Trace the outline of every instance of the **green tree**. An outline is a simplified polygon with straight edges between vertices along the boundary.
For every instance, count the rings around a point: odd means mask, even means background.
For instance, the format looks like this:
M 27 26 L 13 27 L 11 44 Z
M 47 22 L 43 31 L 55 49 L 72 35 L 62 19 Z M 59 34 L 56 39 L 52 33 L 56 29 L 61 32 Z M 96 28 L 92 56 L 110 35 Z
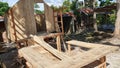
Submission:
M 68 12 L 72 9 L 70 8 L 71 6 L 70 0 L 64 0 L 63 5 L 62 5 L 64 9 L 63 12 Z
M 34 5 L 34 12 L 37 14 L 44 14 L 44 11 L 38 10 L 40 7 L 36 2 Z
M 114 21 L 115 23 L 115 11 L 114 10 L 110 12 L 114 14 L 98 14 L 97 16 L 97 20 L 100 22 L 97 24 L 103 24 L 108 23 L 109 24 L 113 24 Z M 99 7 L 103 7 L 114 4 L 114 2 L 110 2 L 114 0 L 99 0 L 100 2 L 100 3 Z
M 81 7 L 82 6 L 79 2 L 79 0 L 72 0 L 72 5 L 71 3 L 70 9 L 73 11 L 74 15 L 80 18 L 80 12 L 78 11 Z
M 44 11 L 39 10 L 35 10 L 35 13 L 38 14 L 44 14 Z
M 91 0 L 84 0 L 85 2 L 85 7 L 89 7 L 92 8 L 93 6 L 93 4 L 91 4 L 95 1 Z
M 100 2 L 100 7 L 107 6 L 107 5 L 111 5 L 113 3 L 110 1 L 114 1 L 112 0 L 99 0 Z
M 51 8 L 55 10 L 59 10 L 61 8 L 53 5 L 52 6 L 51 4 Z
M 7 12 L 9 8 L 8 3 L 0 2 L 0 16 L 2 16 Z

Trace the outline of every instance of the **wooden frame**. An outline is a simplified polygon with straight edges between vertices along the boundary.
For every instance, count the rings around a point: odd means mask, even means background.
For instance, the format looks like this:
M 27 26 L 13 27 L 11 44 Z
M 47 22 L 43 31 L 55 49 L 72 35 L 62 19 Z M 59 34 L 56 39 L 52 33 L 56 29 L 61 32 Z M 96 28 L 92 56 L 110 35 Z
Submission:
M 49 44 L 44 41 L 44 37 L 43 36 L 37 37 L 39 36 L 33 36 L 34 41 L 36 42 L 34 46 L 32 46 L 20 49 L 19 51 L 19 55 L 25 58 L 27 62 L 27 63 L 31 64 L 28 66 L 33 66 L 28 68 L 44 68 L 42 67 L 47 68 L 81 68 L 97 60 L 98 59 L 101 61 L 99 62 L 103 62 L 97 66 L 100 68 L 106 68 L 106 57 L 105 59 L 106 54 L 110 53 L 118 49 L 119 49 L 119 47 L 113 46 L 104 45 L 98 44 L 87 43 L 79 41 L 73 40 L 67 42 L 67 45 L 68 43 L 70 47 L 72 43 L 73 44 L 76 44 L 74 45 L 85 47 L 90 48 L 92 49 L 83 53 L 79 53 L 73 56 L 70 56 L 65 53 L 59 51 L 50 46 Z M 47 56 L 45 55 L 50 54 L 52 55 Z M 43 50 L 40 49 L 42 48 Z M 70 48 L 69 50 L 71 50 Z M 104 49 L 104 53 L 103 51 Z M 74 43 L 75 42 L 77 43 Z
M 102 53 L 102 50 L 106 50 L 107 51 L 106 49 L 103 49 L 108 47 L 109 48 L 110 46 L 107 45 L 101 45 L 101 44 L 92 44 L 92 43 L 86 43 L 86 42 L 77 41 L 77 40 L 71 40 L 71 41 L 68 41 L 66 42 L 68 44 L 68 53 L 70 53 L 71 52 L 71 45 L 74 45 L 74 46 L 85 47 L 85 48 L 90 48 L 91 50 L 90 51 L 86 51 L 89 52 L 89 54 L 91 53 L 92 54 L 93 51 L 97 51 L 98 50 L 98 51 L 101 50 L 101 54 L 100 55 L 102 57 L 96 58 L 99 59 L 99 60 L 101 63 L 97 66 L 97 68 L 106 68 L 106 55 L 108 53 L 104 54 L 104 52 Z M 110 51 L 112 51 L 112 49 L 108 49 L 108 51 L 110 50 Z M 85 55 L 85 54 L 82 54 Z M 92 50 L 94 50 L 92 51 Z M 94 60 L 94 61 L 96 61 Z M 92 52 L 91 51 L 92 51 Z M 100 53 L 100 52 L 99 53 Z M 109 52 L 108 52 L 109 53 Z M 87 54 L 86 54 L 87 55 Z M 90 55 L 91 56 L 91 55 Z M 96 55 L 97 56 L 97 55 Z M 92 58 L 91 58 L 92 59 Z
M 35 20 L 34 15 L 34 3 L 44 3 L 45 11 L 45 15 L 46 29 L 48 33 L 55 31 L 55 28 L 53 26 L 55 25 L 53 17 L 53 9 L 49 6 L 42 0 L 19 0 L 13 7 L 12 6 L 8 12 L 8 14 L 6 14 L 7 20 L 6 22 L 7 24 L 6 23 L 7 27 L 5 28 L 9 28 L 7 30 L 8 37 L 9 36 L 8 38 L 13 42 L 15 42 L 22 39 L 28 38 L 30 35 L 31 34 L 36 35 L 37 33 L 37 29 Z M 13 10 L 15 11 L 12 11 Z

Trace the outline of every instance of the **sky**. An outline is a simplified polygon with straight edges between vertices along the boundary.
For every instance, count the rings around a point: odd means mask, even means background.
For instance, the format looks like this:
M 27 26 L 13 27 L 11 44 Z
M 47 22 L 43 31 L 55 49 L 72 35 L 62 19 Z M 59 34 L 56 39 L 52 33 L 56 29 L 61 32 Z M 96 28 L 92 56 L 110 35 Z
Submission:
M 49 5 L 61 6 L 64 0 L 43 0 Z M 7 2 L 11 8 L 17 1 L 18 3 L 18 0 L 17 0 L 0 0 L 0 1 L 5 2 Z M 44 8 L 43 4 L 38 3 L 38 5 L 41 7 L 38 9 L 43 10 L 44 10 Z
M 64 0 L 43 0 L 49 5 L 61 6 Z M 18 3 L 18 0 L 0 0 L 0 1 L 7 2 L 11 8 L 17 1 Z M 39 10 L 44 10 L 44 8 L 43 4 L 37 4 L 40 6 Z M 115 2 L 117 0 L 112 0 Z M 82 1 L 84 0 L 80 0 L 78 1 Z

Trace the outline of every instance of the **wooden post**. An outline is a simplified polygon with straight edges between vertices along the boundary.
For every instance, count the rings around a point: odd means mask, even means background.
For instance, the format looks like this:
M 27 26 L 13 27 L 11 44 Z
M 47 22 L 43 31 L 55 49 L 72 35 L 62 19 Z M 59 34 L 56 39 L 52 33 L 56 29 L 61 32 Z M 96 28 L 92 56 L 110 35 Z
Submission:
M 61 51 L 61 44 L 60 35 L 58 35 L 56 39 L 57 47 L 58 50 Z
M 106 68 L 106 56 L 105 56 L 101 58 L 100 59 L 101 63 L 105 63 L 99 68 Z
M 71 51 L 71 46 L 72 45 L 68 44 L 68 53 L 72 52 Z

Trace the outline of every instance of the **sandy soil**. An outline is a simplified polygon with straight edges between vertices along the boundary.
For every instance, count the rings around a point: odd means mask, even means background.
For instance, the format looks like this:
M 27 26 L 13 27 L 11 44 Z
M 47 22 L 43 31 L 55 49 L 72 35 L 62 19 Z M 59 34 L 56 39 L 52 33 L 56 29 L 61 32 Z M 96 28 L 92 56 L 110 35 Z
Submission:
M 120 48 L 118 51 L 111 53 L 107 55 L 107 68 L 120 68 Z M 107 42 L 108 43 L 109 42 L 111 44 L 116 45 L 120 47 L 120 39 L 118 38 L 110 38 L 112 39 L 108 39 L 104 41 L 102 41 L 102 43 L 105 42 L 103 43 Z

